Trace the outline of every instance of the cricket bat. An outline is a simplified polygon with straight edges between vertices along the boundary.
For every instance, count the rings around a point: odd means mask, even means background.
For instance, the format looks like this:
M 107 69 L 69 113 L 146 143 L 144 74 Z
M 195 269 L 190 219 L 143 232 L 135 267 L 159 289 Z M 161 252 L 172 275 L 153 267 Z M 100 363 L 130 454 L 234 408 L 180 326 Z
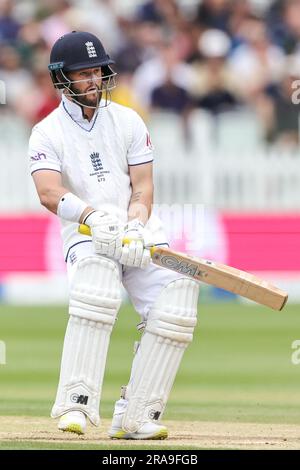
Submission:
M 175 252 L 167 248 L 152 246 L 150 249 L 152 262 L 157 265 L 177 272 L 201 282 L 203 282 L 236 294 L 276 310 L 282 310 L 288 299 L 288 294 L 282 290 L 263 280 L 247 272 L 219 263 Z M 90 227 L 81 223 L 78 229 L 80 233 L 87 235 L 91 235 Z M 130 243 L 130 239 L 124 239 L 123 244 Z

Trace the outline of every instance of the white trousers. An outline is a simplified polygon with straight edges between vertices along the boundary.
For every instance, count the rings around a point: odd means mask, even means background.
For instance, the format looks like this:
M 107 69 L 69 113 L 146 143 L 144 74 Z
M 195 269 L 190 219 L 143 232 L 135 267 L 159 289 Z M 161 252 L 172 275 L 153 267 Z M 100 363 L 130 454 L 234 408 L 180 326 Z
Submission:
M 167 286 L 171 282 L 182 277 L 182 275 L 167 269 L 156 266 L 151 264 L 144 270 L 138 268 L 126 267 L 119 264 L 120 276 L 124 287 L 135 309 L 141 315 L 142 320 L 146 320 L 150 309 L 158 297 L 163 288 Z M 67 269 L 69 284 L 71 284 L 79 261 L 84 258 L 95 254 L 93 250 L 92 242 L 80 242 L 69 250 L 67 261 Z

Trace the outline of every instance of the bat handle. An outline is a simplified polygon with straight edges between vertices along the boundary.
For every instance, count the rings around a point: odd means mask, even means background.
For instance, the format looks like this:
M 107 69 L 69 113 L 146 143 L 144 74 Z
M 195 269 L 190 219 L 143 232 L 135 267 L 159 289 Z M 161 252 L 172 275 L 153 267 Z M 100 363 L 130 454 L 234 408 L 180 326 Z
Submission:
M 91 236 L 91 230 L 89 226 L 85 224 L 80 224 L 78 227 L 78 232 L 84 235 Z
M 80 224 L 78 228 L 78 232 L 84 235 L 91 236 L 91 230 L 89 226 L 85 224 Z M 151 257 L 152 257 L 157 248 L 153 245 L 149 246 L 148 245 L 145 247 L 150 249 Z M 123 245 L 128 244 L 130 244 L 131 240 L 132 241 L 134 240 L 129 238 L 124 238 L 122 241 Z

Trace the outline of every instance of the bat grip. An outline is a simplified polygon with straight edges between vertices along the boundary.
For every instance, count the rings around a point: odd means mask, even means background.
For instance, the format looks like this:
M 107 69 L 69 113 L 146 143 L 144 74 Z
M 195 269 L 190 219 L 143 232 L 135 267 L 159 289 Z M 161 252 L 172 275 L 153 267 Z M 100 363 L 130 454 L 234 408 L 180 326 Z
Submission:
M 91 230 L 89 226 L 85 224 L 80 224 L 78 228 L 78 232 L 84 235 L 91 236 Z M 153 245 L 149 246 L 147 246 L 145 247 L 150 249 L 151 256 L 151 258 L 156 250 L 156 247 Z M 121 241 L 123 245 L 127 244 L 131 244 L 129 243 L 135 239 L 125 238 Z

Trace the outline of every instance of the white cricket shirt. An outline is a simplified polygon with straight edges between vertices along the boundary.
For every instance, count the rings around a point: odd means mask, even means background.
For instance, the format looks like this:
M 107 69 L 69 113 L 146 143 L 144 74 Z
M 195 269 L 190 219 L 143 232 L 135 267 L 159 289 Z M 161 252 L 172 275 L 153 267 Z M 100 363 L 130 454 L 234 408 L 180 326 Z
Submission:
M 70 101 L 63 94 L 61 104 L 51 113 L 34 127 L 29 142 L 30 173 L 43 169 L 56 171 L 61 173 L 63 186 L 95 209 L 106 209 L 117 214 L 125 224 L 131 193 L 131 189 L 129 173 L 129 165 L 137 165 L 153 161 L 153 153 L 149 133 L 143 121 L 136 112 L 131 109 L 112 102 L 106 107 L 100 108 L 91 121 L 83 118 L 80 106 Z M 77 232 L 78 225 L 61 219 L 62 227 L 62 236 L 64 244 L 64 253 L 66 258 L 71 245 L 91 240 Z M 165 243 L 165 238 L 159 229 L 160 234 L 154 242 Z M 156 220 L 153 228 L 156 233 L 159 225 Z M 151 231 L 151 219 L 147 225 Z

